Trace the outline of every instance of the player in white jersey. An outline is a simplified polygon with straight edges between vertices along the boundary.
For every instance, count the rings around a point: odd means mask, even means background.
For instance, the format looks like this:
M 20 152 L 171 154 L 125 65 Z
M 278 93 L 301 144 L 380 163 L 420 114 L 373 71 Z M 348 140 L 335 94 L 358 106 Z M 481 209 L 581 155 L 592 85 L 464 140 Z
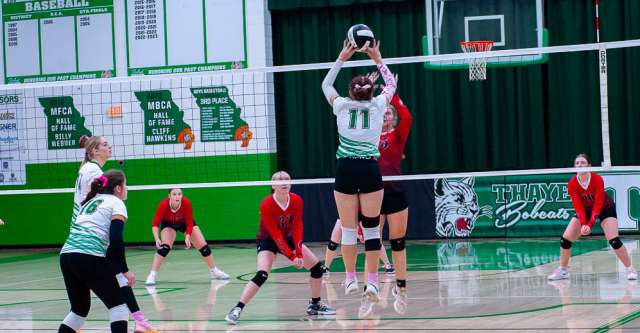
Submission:
M 60 264 L 67 292 L 72 309 L 60 325 L 58 332 L 63 333 L 77 332 L 84 324 L 90 308 L 90 289 L 98 296 L 109 310 L 111 332 L 126 333 L 129 312 L 119 289 L 118 282 L 110 267 L 117 266 L 119 271 L 124 271 L 127 279 L 134 282 L 135 278 L 128 270 L 124 253 L 123 233 L 124 223 L 127 218 L 127 211 L 123 202 L 127 197 L 127 188 L 124 174 L 119 171 L 108 171 L 91 183 L 91 189 L 84 201 L 78 214 L 71 227 L 69 236 L 61 251 Z M 107 251 L 111 252 L 107 260 Z
M 74 198 L 74 204 L 72 218 L 72 226 L 82 204 L 90 190 L 90 186 L 93 180 L 103 175 L 102 167 L 112 156 L 112 147 L 106 138 L 102 136 L 94 136 L 82 141 L 85 151 L 85 155 L 77 176 Z M 135 331 L 150 331 L 154 330 L 151 324 L 145 318 L 144 314 L 140 309 L 128 280 L 122 272 L 114 272 L 121 288 L 121 292 L 129 309 L 136 323 L 135 327 Z
M 80 208 L 82 202 L 85 198 L 90 189 L 90 185 L 93 180 L 103 174 L 102 168 L 106 162 L 112 155 L 112 147 L 106 138 L 101 136 L 94 136 L 87 139 L 82 146 L 85 150 L 85 155 L 78 173 L 75 186 L 74 201 L 72 220 L 75 218 Z
M 374 83 L 366 76 L 355 76 L 349 84 L 349 97 L 340 97 L 333 85 L 342 64 L 352 56 L 357 49 L 345 40 L 339 57 L 322 82 L 322 89 L 336 117 L 339 137 L 339 147 L 336 155 L 337 159 L 334 196 L 342 226 L 342 253 L 346 271 L 345 294 L 357 291 L 358 287 L 355 270 L 357 251 L 356 247 L 357 239 L 356 222 L 362 221 L 368 275 L 364 295 L 370 301 L 379 302 L 378 291 L 379 287 L 377 271 L 379 258 L 380 241 L 379 218 L 383 194 L 383 185 L 377 160 L 379 156 L 378 146 L 387 107 L 395 92 L 396 83 L 394 77 L 383 62 L 379 49 L 380 45 L 379 40 L 365 47 L 365 52 L 375 63 L 385 82 L 385 88 L 380 95 L 373 97 Z

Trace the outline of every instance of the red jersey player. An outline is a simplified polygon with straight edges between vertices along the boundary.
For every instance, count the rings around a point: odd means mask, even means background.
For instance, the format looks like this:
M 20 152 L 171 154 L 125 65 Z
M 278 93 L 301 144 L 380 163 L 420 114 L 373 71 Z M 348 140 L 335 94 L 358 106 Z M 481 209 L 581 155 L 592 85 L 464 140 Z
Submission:
M 159 203 L 152 225 L 152 231 L 156 246 L 157 252 L 154 256 L 151 271 L 146 280 L 145 284 L 151 286 L 156 284 L 157 273 L 161 265 L 171 249 L 175 240 L 177 231 L 185 233 L 185 245 L 188 250 L 193 242 L 194 247 L 198 248 L 205 262 L 209 268 L 212 279 L 229 279 L 228 275 L 216 266 L 210 249 L 200 229 L 197 225 L 193 217 L 193 209 L 189 200 L 183 196 L 182 190 L 178 188 L 174 188 L 169 190 L 169 196 Z M 161 232 L 161 239 L 158 232 L 160 228 Z
M 306 310 L 308 315 L 335 315 L 335 310 L 320 302 L 322 270 L 320 263 L 312 251 L 302 244 L 303 226 L 302 222 L 303 210 L 303 203 L 301 197 L 290 192 L 291 184 L 272 185 L 273 193 L 265 198 L 260 205 L 260 224 L 257 236 L 257 272 L 251 281 L 247 283 L 239 301 L 226 316 L 225 320 L 231 324 L 236 324 L 245 305 L 249 303 L 267 279 L 273 263 L 278 253 L 282 254 L 292 262 L 297 269 L 304 267 L 310 270 L 310 285 L 312 297 Z M 280 171 L 271 176 L 273 181 L 286 181 L 291 179 L 288 173 Z
M 386 181 L 384 185 L 384 196 L 381 208 L 380 223 L 381 233 L 386 220 L 389 224 L 389 235 L 392 251 L 392 259 L 395 266 L 396 284 L 392 291 L 396 299 L 393 306 L 397 312 L 402 313 L 406 312 L 406 257 L 405 240 L 408 217 L 408 206 L 403 187 L 400 182 Z M 408 108 L 396 93 L 391 100 L 386 112 L 379 144 L 380 157 L 378 162 L 382 176 L 393 176 L 401 174 L 401 162 L 404 156 L 404 151 L 411 128 L 413 118 Z M 385 267 L 386 272 L 394 272 L 394 267 Z M 385 251 L 383 245 L 380 250 Z M 396 83 L 399 80 L 396 74 Z
M 389 237 L 392 250 L 392 261 L 395 266 L 396 282 L 392 292 L 395 297 L 394 308 L 397 312 L 402 314 L 406 312 L 407 297 L 406 292 L 406 281 L 407 277 L 405 240 L 408 218 L 408 206 L 402 184 L 397 182 L 384 182 L 384 196 L 381 208 L 381 220 L 380 227 L 382 232 L 386 220 L 389 224 Z M 380 157 L 378 161 L 382 176 L 401 175 L 400 165 L 403 158 L 405 146 L 409 135 L 413 119 L 409 110 L 396 93 L 392 99 L 386 113 L 379 145 Z M 385 269 L 393 272 L 393 267 Z M 384 251 L 384 247 L 380 248 Z
M 637 271 L 633 268 L 627 251 L 619 237 L 615 202 L 605 193 L 603 177 L 593 172 L 579 172 L 568 182 L 568 189 L 576 214 L 570 221 L 560 241 L 561 251 L 560 266 L 553 273 L 548 276 L 549 280 L 569 279 L 568 265 L 571 255 L 571 245 L 582 235 L 589 235 L 595 223 L 599 219 L 606 238 L 617 256 L 627 269 L 627 279 L 632 280 L 637 280 Z M 574 166 L 578 168 L 591 166 L 591 161 L 587 154 L 579 154 L 574 161 Z

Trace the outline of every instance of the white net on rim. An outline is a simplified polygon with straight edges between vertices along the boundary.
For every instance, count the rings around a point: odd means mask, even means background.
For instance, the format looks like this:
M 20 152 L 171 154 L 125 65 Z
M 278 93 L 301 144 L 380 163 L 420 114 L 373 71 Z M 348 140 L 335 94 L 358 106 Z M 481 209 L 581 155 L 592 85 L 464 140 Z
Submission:
M 469 80 L 472 81 L 486 80 L 486 68 L 487 60 L 486 56 L 481 58 L 471 58 L 468 60 L 469 68 Z M 462 49 L 465 53 L 478 52 L 485 52 L 490 51 L 493 45 L 493 41 L 464 41 L 460 43 Z

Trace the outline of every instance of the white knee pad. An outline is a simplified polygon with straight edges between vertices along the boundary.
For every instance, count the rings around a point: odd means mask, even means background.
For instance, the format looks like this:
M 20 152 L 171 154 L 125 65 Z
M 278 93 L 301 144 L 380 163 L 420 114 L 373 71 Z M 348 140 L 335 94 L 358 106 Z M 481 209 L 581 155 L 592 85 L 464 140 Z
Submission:
M 109 316 L 110 322 L 124 321 L 128 321 L 129 317 L 129 313 L 130 313 L 126 305 L 127 304 L 122 304 L 109 309 Z
M 357 243 L 357 230 L 354 228 L 347 228 L 343 226 L 341 227 L 342 231 L 342 235 L 341 244 L 344 245 L 356 245 Z
M 127 286 L 128 286 L 128 281 L 126 277 L 125 277 L 123 273 L 118 273 L 116 276 L 116 278 L 118 282 L 120 288 Z
M 379 239 L 381 238 L 380 229 L 379 227 L 367 228 L 362 227 L 362 231 L 363 237 L 366 242 L 366 240 L 375 239 Z
M 75 331 L 77 331 L 84 325 L 86 318 L 87 317 L 81 317 L 76 314 L 72 312 L 68 312 L 70 313 L 64 318 L 63 323 L 65 325 L 71 328 Z

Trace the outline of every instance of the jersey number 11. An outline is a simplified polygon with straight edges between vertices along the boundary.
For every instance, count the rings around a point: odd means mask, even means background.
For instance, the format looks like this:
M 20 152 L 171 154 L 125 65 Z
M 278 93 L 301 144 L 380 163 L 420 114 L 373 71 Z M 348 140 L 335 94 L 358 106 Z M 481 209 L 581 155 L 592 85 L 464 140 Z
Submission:
M 362 129 L 368 129 L 369 127 L 369 110 L 365 108 L 366 109 L 360 109 L 354 108 L 349 110 L 350 115 L 349 128 L 350 129 L 355 129 L 357 124 L 358 114 L 359 112 L 362 117 Z

